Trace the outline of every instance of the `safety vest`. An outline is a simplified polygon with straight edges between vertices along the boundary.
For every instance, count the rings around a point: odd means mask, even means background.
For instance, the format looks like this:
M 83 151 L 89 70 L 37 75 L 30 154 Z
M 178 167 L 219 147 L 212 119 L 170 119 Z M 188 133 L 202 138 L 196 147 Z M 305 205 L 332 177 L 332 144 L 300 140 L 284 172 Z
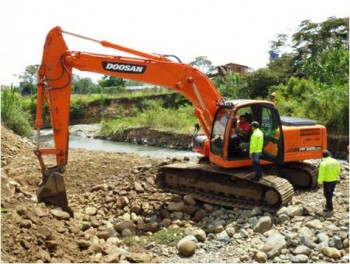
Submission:
M 253 132 L 251 136 L 250 143 L 250 148 L 249 152 L 250 154 L 255 153 L 261 153 L 263 148 L 263 132 L 258 128 L 256 128 Z
M 328 158 L 323 158 L 321 163 L 320 165 L 318 179 L 318 184 L 322 184 L 324 182 L 332 182 L 337 181 L 338 178 L 340 173 L 340 167 L 338 161 L 330 157 L 326 157 Z

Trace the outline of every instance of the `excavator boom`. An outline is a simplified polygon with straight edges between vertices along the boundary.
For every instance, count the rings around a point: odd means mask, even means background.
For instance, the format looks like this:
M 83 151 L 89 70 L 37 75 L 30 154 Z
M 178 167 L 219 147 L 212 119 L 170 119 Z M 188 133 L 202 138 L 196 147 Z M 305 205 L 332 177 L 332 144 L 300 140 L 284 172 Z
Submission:
M 72 68 L 76 69 L 129 79 L 162 86 L 177 91 L 194 104 L 195 108 L 195 113 L 205 133 L 209 137 L 214 114 L 218 103 L 223 101 L 221 96 L 211 82 L 204 74 L 189 65 L 172 61 L 164 56 L 150 54 L 135 50 L 105 41 L 100 41 L 63 31 L 60 27 L 55 27 L 47 34 L 41 65 L 38 72 L 37 110 L 35 124 L 37 131 L 37 146 L 35 151 L 42 169 L 43 179 L 40 185 L 38 193 L 39 200 L 55 204 L 66 204 L 67 199 L 64 194 L 61 198 L 57 199 L 57 193 L 65 194 L 63 179 L 59 174 L 64 172 L 68 157 L 69 134 L 68 130 L 71 87 L 72 83 Z M 105 47 L 124 52 L 137 57 L 127 57 L 111 55 L 96 54 L 69 50 L 63 37 L 64 33 L 96 42 Z M 40 130 L 43 125 L 43 106 L 45 100 L 49 107 L 54 140 L 55 148 L 40 148 Z M 45 164 L 43 155 L 55 155 L 57 165 L 49 169 Z

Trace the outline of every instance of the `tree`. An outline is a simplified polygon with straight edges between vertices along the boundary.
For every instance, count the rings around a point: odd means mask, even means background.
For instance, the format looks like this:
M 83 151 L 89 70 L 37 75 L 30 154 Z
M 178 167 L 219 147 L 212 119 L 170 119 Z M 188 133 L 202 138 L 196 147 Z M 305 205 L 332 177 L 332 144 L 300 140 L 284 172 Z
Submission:
M 76 75 L 74 75 L 73 80 L 73 92 L 75 93 L 79 93 L 84 94 L 91 93 L 95 92 L 95 91 L 97 87 L 89 77 L 80 78 L 80 76 Z
M 211 61 L 206 58 L 208 57 L 204 56 L 197 56 L 194 61 L 193 61 L 188 64 L 196 68 L 201 71 L 201 72 L 205 74 L 214 68 Z
M 336 18 L 332 17 L 321 23 L 313 23 L 308 20 L 302 21 L 297 32 L 292 36 L 293 46 L 295 54 L 294 59 L 295 57 L 296 72 L 299 77 L 310 77 L 314 79 L 318 79 L 322 82 L 326 82 L 330 84 L 329 80 L 335 77 L 338 78 L 338 76 L 334 76 L 333 67 L 337 67 L 336 73 L 348 72 L 348 52 L 349 46 L 348 42 L 349 22 L 349 18 Z M 329 58 L 336 59 L 334 58 L 340 55 L 341 66 L 335 66 L 339 62 L 334 61 L 332 68 L 329 68 Z M 343 67 L 340 70 L 339 67 Z
M 104 88 L 107 87 L 113 87 L 120 86 L 124 87 L 125 86 L 125 82 L 123 78 L 120 78 L 112 76 L 104 75 L 100 81 L 98 82 L 100 86 Z
M 262 68 L 256 71 L 246 74 L 245 79 L 245 84 L 243 89 L 244 89 L 249 98 L 255 98 L 260 97 L 265 98 L 268 96 L 270 87 L 278 84 L 279 80 L 275 72 L 271 71 L 270 69 Z
M 37 73 L 39 66 L 40 65 L 36 64 L 34 65 L 30 65 L 26 67 L 24 73 L 20 75 L 19 74 L 20 84 L 20 88 L 19 88 L 22 95 L 25 95 L 32 94 L 36 93 L 37 79 Z
M 229 70 L 224 78 L 220 76 L 216 77 L 214 81 L 215 86 L 217 87 L 223 97 L 228 100 L 231 99 L 235 99 L 244 97 L 248 97 L 247 96 L 244 90 L 242 90 L 242 85 L 241 78 L 240 74 L 230 70 L 230 72 Z

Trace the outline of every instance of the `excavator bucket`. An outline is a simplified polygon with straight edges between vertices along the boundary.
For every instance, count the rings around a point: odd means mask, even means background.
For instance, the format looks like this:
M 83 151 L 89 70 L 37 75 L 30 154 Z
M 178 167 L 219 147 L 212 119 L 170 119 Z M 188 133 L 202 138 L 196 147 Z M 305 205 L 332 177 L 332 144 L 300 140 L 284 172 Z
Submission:
M 47 175 L 43 175 L 43 179 L 41 183 L 39 185 L 37 192 L 38 201 L 40 202 L 44 202 L 46 204 L 59 206 L 63 208 L 68 208 L 68 203 L 65 185 L 64 182 L 64 176 L 57 172 L 52 172 Z

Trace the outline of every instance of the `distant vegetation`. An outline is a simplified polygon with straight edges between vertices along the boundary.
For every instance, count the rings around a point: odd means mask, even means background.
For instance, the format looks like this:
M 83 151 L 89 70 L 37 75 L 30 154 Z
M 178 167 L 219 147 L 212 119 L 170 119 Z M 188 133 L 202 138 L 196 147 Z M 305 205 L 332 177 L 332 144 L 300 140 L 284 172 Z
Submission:
M 297 31 L 293 35 L 279 34 L 271 42 L 269 54 L 274 54 L 266 67 L 241 75 L 229 71 L 225 77 L 217 77 L 213 82 L 225 99 L 243 98 L 252 99 L 268 99 L 272 92 L 276 93 L 275 102 L 282 115 L 310 118 L 326 126 L 331 133 L 349 135 L 349 51 L 349 18 L 330 18 L 320 23 L 313 23 L 307 20 L 301 22 Z M 145 108 L 128 112 L 132 115 L 120 116 L 114 121 L 103 120 L 103 131 L 113 131 L 130 126 L 142 125 L 172 130 L 178 128 L 184 131 L 191 130 L 196 120 L 193 114 L 193 108 L 182 97 L 176 105 L 165 109 L 149 101 L 145 102 Z M 156 91 L 144 91 L 130 92 L 126 91 L 126 85 L 141 85 L 139 83 L 108 76 L 103 76 L 96 85 L 90 78 L 83 78 L 73 75 L 71 115 L 82 110 L 87 103 L 94 101 L 103 106 L 106 100 L 110 98 L 143 96 Z M 20 76 L 21 84 L 18 91 L 24 99 L 17 93 L 15 88 L 2 89 L 2 122 L 9 126 L 16 126 L 21 123 L 28 123 L 29 117 L 28 113 L 35 114 L 36 98 L 36 72 L 39 65 L 30 65 L 25 69 L 25 73 Z M 210 61 L 204 56 L 199 56 L 190 64 L 204 72 L 212 71 L 214 67 Z M 28 129 L 16 129 L 17 133 L 22 134 Z M 170 91 L 160 90 L 165 93 Z
M 271 54 L 278 54 L 272 58 L 266 68 L 259 69 L 241 76 L 232 72 L 227 75 L 225 79 L 218 78 L 214 81 L 224 97 L 229 99 L 236 98 L 259 98 L 268 99 L 272 92 L 276 93 L 275 102 L 282 115 L 311 118 L 326 126 L 331 133 L 349 135 L 349 18 L 331 18 L 321 23 L 313 23 L 308 20 L 302 21 L 297 32 L 290 36 L 280 33 L 275 40 L 271 41 Z
M 22 102 L 21 101 L 20 96 L 17 92 L 16 88 L 10 87 L 11 88 L 1 90 L 1 121 L 4 125 L 12 130 L 16 133 L 20 135 L 26 136 L 30 136 L 32 133 L 32 128 L 30 124 L 30 117 L 29 113 L 24 110 L 22 106 Z

